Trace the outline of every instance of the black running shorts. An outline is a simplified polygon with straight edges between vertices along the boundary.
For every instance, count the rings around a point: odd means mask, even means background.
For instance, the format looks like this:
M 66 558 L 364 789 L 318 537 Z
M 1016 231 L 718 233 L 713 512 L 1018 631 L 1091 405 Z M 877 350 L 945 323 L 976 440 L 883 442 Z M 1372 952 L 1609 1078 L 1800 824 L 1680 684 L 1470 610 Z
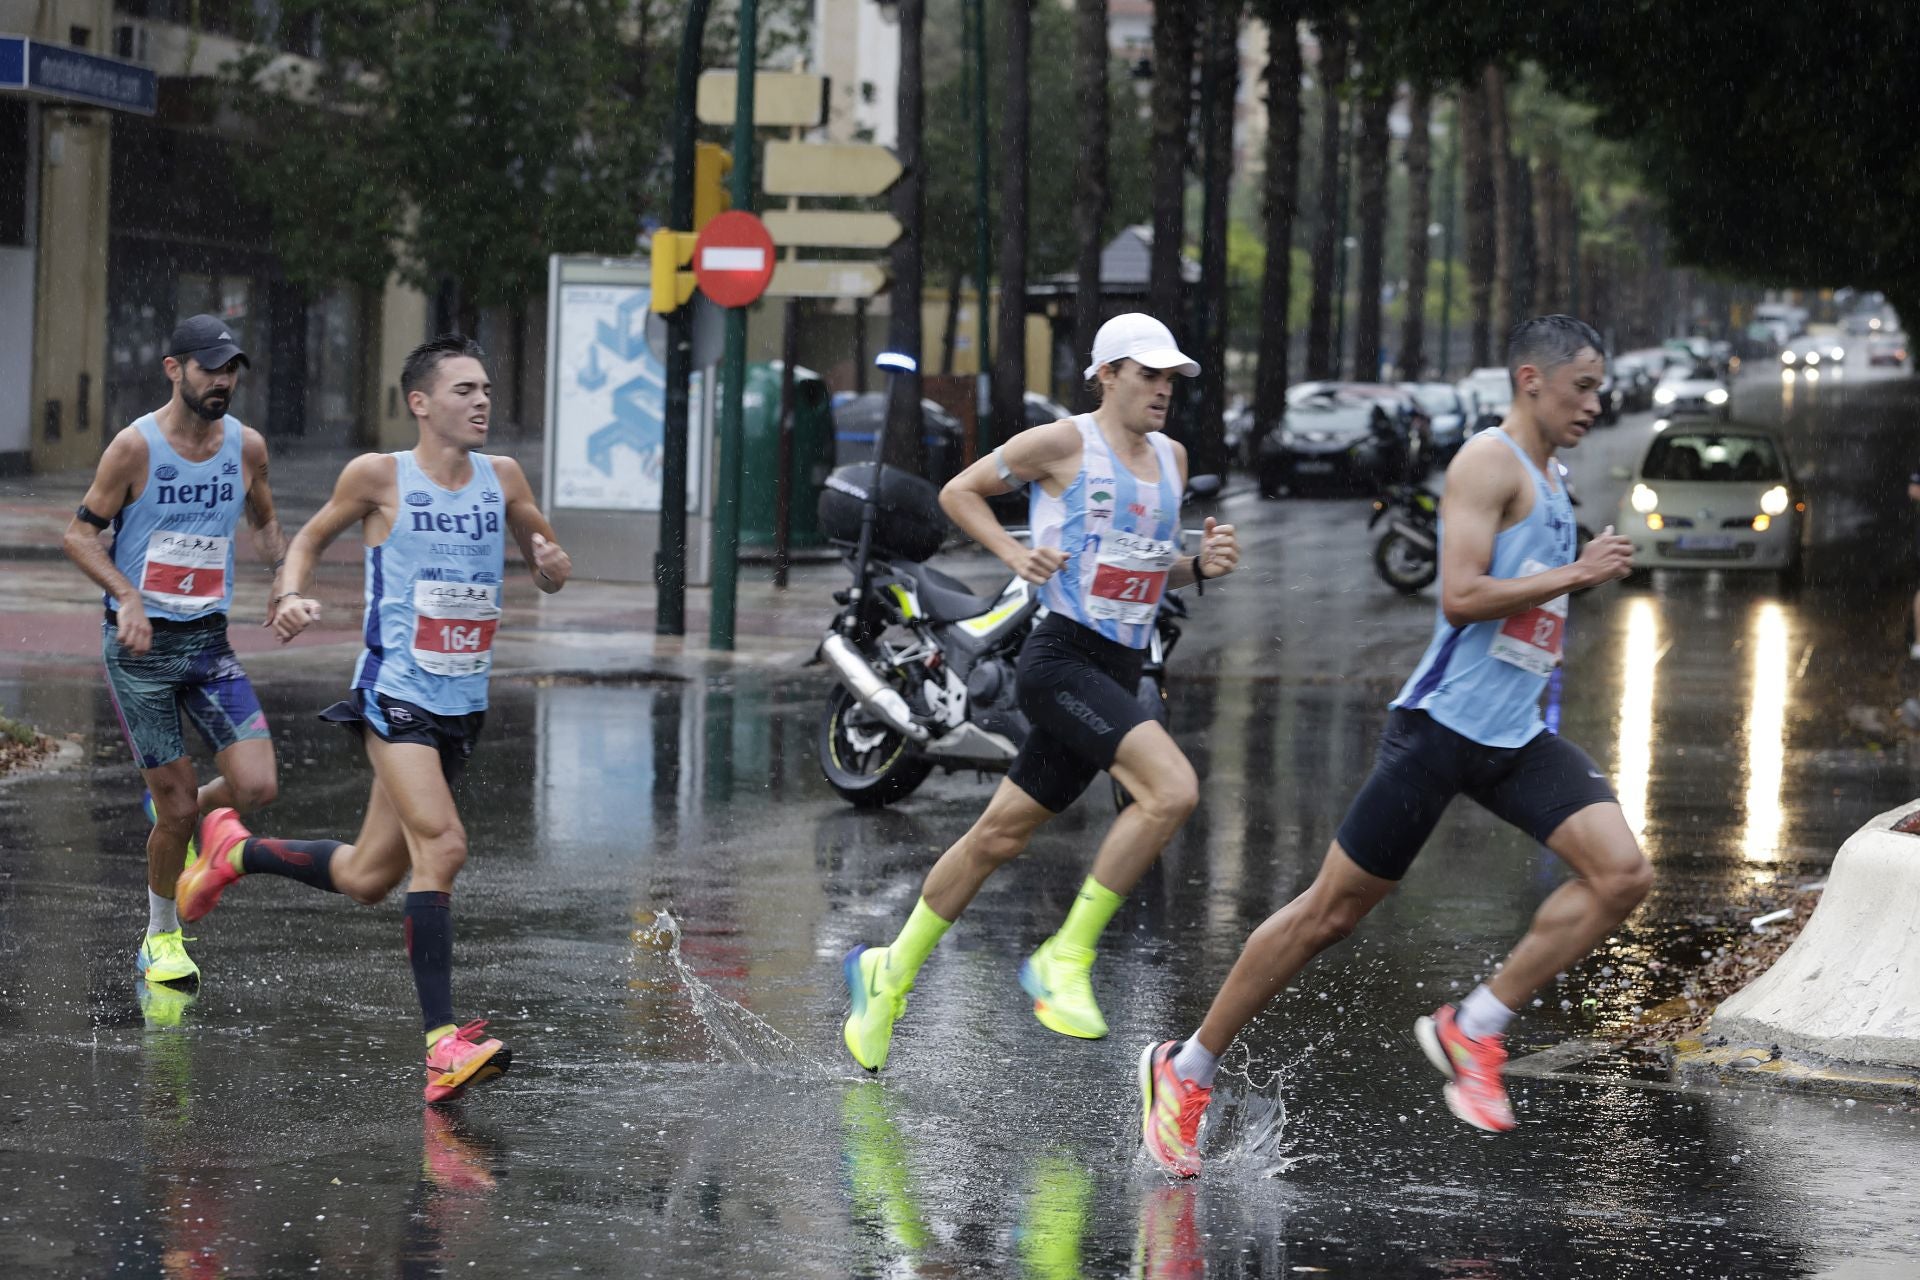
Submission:
M 344 726 L 359 735 L 370 727 L 382 741 L 430 746 L 439 753 L 443 775 L 450 786 L 458 781 L 475 749 L 486 713 L 441 714 L 389 696 L 362 689 L 353 691 L 349 699 L 333 704 L 320 713 L 321 719 Z
M 1568 817 L 1594 804 L 1617 802 L 1610 784 L 1582 749 L 1546 729 L 1517 749 L 1485 746 L 1444 727 L 1424 711 L 1392 708 L 1372 772 L 1351 805 L 1335 837 L 1351 859 L 1370 874 L 1393 881 L 1402 878 L 1453 798 L 1464 793 L 1500 818 L 1544 843 Z
M 1023 647 L 1018 661 L 1016 686 L 1019 704 L 1031 723 L 1031 732 L 1009 769 L 1008 778 L 1041 805 L 1056 813 L 1064 811 L 1113 762 L 1122 739 L 1137 725 L 1154 717 L 1135 697 L 1146 652 L 1114 642 L 1056 613 L 1039 622 Z

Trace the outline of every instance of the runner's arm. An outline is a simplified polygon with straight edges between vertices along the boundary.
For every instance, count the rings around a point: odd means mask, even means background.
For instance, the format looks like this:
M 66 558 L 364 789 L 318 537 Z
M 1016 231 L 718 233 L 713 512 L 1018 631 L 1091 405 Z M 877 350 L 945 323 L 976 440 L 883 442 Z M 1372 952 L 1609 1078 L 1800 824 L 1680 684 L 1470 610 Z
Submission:
M 1062 420 L 1018 433 L 994 451 L 952 478 L 940 492 L 940 506 L 955 525 L 1029 582 L 1042 583 L 1067 559 L 1065 552 L 1052 548 L 1030 548 L 1003 530 L 986 500 L 1056 476 L 1054 469 L 1079 454 L 1081 445 L 1079 428 L 1070 420 Z M 1002 479 L 1002 464 L 1012 479 Z
M 246 511 L 256 552 L 270 568 L 273 582 L 269 601 L 280 594 L 280 579 L 288 554 L 288 540 L 278 519 L 269 483 L 269 461 L 267 445 L 261 433 L 252 428 L 244 428 L 243 445 L 243 460 L 249 479 L 246 495 Z M 272 604 L 263 625 L 271 625 Z
M 1495 542 L 1518 482 L 1518 461 L 1483 448 L 1476 455 L 1465 452 L 1448 470 L 1441 515 L 1446 529 L 1441 548 L 1441 607 L 1449 624 L 1459 626 L 1511 617 L 1577 589 L 1588 587 L 1620 575 L 1599 572 L 1598 559 L 1584 555 L 1574 564 L 1516 578 L 1499 578 L 1489 575 Z
M 138 589 L 117 569 L 109 549 L 100 536 L 103 531 L 75 514 L 63 536 L 63 548 L 67 556 L 94 582 L 116 600 L 120 643 L 135 655 L 144 654 L 151 643 L 151 630 Z M 147 460 L 145 442 L 138 432 L 129 429 L 118 434 L 104 452 L 82 505 L 94 518 L 109 521 L 119 515 L 130 495 L 133 482 L 144 475 Z
M 383 495 L 394 485 L 394 463 L 389 455 L 368 454 L 357 457 L 344 468 L 327 503 L 305 524 L 287 547 L 285 565 L 281 572 L 269 608 L 269 622 L 283 644 L 298 635 L 321 615 L 319 602 L 304 594 L 314 565 L 326 548 L 347 528 L 378 510 Z
M 530 485 L 516 459 L 495 456 L 492 460 L 503 491 L 508 526 L 520 548 L 537 588 L 548 595 L 557 592 L 568 582 L 571 571 L 570 557 L 558 543 L 553 529 L 534 499 Z
M 1240 555 L 1235 526 L 1220 523 L 1213 517 L 1206 517 L 1198 557 L 1185 557 L 1177 561 L 1170 571 L 1166 586 L 1171 590 L 1192 586 L 1196 579 L 1195 559 L 1202 561 L 1207 581 L 1226 576 L 1237 568 Z M 1183 494 L 1189 479 L 1190 464 L 1185 446 L 1177 441 L 1170 441 L 1178 466 L 1178 481 Z

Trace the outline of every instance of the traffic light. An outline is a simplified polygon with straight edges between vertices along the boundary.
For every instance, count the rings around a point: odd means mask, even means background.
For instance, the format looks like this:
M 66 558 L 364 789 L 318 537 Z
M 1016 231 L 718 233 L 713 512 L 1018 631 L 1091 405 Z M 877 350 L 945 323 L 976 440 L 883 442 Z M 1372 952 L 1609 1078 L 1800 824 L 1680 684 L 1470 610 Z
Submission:
M 697 235 L 716 215 L 732 207 L 727 185 L 727 180 L 733 166 L 732 156 L 725 148 L 711 142 L 701 142 L 696 145 L 694 180 L 693 230 Z
M 692 232 L 677 232 L 661 229 L 653 233 L 651 245 L 651 289 L 650 310 L 660 314 L 670 313 L 687 304 L 696 286 L 695 274 L 687 268 L 691 266 L 697 237 Z

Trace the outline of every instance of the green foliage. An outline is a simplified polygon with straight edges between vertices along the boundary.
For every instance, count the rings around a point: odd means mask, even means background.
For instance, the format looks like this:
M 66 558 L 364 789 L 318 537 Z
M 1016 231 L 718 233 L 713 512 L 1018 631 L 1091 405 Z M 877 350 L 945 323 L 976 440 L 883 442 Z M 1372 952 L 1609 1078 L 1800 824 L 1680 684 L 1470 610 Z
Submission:
M 24 746 L 32 746 L 37 742 L 39 736 L 32 726 L 9 717 L 0 709 L 0 737 L 4 737 Z
M 1228 247 L 1228 320 L 1230 344 L 1238 350 L 1256 350 L 1261 346 L 1264 324 L 1260 306 L 1267 256 L 1263 237 L 1257 228 L 1237 220 L 1229 224 Z M 1295 247 L 1291 252 L 1292 277 L 1289 310 L 1289 332 L 1302 332 L 1306 327 L 1311 288 L 1311 257 L 1307 250 Z

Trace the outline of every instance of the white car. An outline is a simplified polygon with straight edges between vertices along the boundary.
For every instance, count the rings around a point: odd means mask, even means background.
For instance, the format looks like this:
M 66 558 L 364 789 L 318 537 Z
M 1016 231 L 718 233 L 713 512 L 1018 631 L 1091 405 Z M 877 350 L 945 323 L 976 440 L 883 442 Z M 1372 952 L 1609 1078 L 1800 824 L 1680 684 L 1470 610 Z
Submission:
M 1784 345 L 1779 356 L 1782 366 L 1789 369 L 1819 369 L 1823 364 L 1831 367 L 1844 365 L 1846 348 L 1831 335 L 1802 335 Z
M 1714 415 L 1726 420 L 1730 415 L 1730 391 L 1713 364 L 1707 361 L 1671 365 L 1662 373 L 1653 393 L 1653 410 L 1665 417 L 1688 415 Z
M 1797 580 L 1801 567 L 1806 504 L 1790 470 L 1778 437 L 1763 428 L 1680 422 L 1656 432 L 1632 474 L 1614 527 L 1633 542 L 1636 577 L 1651 569 L 1776 570 L 1788 583 Z
M 1456 389 L 1474 410 L 1468 421 L 1468 436 L 1499 423 L 1510 411 L 1513 394 L 1511 373 L 1504 367 L 1487 367 L 1474 370 L 1456 384 Z

